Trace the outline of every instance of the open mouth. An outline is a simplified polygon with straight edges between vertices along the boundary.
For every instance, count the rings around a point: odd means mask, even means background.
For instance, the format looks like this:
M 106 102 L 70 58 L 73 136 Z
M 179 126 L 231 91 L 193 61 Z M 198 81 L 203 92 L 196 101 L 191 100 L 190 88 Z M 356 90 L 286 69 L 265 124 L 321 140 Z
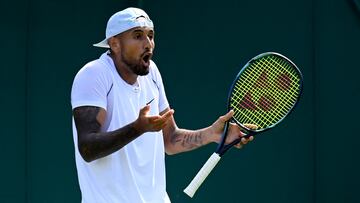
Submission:
M 143 55 L 142 59 L 145 64 L 148 65 L 150 64 L 150 60 L 152 56 L 152 53 L 147 53 Z

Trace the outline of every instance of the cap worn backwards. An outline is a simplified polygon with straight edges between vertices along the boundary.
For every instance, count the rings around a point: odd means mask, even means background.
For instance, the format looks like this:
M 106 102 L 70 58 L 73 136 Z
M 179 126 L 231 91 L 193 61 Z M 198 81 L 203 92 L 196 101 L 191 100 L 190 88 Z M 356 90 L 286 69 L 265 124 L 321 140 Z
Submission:
M 110 48 L 108 43 L 108 39 L 121 33 L 133 28 L 138 27 L 142 27 L 144 26 L 154 28 L 153 23 L 147 14 L 142 9 L 129 7 L 131 8 L 129 8 L 125 9 L 116 13 L 110 17 L 107 24 L 106 29 L 105 39 L 98 43 L 92 45 L 96 47 L 106 48 Z

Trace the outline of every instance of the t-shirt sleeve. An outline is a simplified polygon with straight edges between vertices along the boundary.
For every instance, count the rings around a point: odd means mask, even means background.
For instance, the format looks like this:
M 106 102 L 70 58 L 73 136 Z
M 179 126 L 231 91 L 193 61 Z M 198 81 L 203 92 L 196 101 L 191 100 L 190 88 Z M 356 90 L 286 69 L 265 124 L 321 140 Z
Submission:
M 88 64 L 79 71 L 75 77 L 72 88 L 71 95 L 71 101 L 72 109 L 81 106 L 95 106 L 100 107 L 106 110 L 107 106 L 107 93 L 111 87 L 112 83 L 111 78 L 107 75 L 103 69 L 98 67 L 99 64 Z
M 163 82 L 161 75 L 155 63 L 153 62 L 152 61 L 153 69 L 154 69 L 152 73 L 153 75 L 154 82 L 155 82 L 159 90 L 159 108 L 160 112 L 161 112 L 170 106 L 167 99 Z

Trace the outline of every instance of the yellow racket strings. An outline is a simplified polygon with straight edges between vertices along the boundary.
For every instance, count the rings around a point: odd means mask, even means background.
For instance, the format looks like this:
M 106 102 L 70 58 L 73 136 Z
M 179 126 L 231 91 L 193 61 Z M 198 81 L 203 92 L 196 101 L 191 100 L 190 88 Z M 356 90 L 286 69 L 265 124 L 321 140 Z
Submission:
M 232 91 L 230 101 L 230 106 L 235 112 L 234 117 L 238 122 L 243 124 L 247 123 L 256 124 L 260 130 L 261 129 L 266 128 L 275 124 L 281 120 L 289 112 L 296 102 L 300 94 L 301 78 L 294 66 L 284 59 L 276 55 L 269 55 L 256 60 L 247 67 L 237 80 Z

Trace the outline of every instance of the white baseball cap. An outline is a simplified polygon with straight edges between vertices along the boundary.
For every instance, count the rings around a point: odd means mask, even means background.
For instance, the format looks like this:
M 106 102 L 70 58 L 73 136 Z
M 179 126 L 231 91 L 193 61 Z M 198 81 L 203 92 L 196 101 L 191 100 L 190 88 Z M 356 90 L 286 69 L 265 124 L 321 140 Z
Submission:
M 107 37 L 99 43 L 93 44 L 93 46 L 97 47 L 106 48 L 110 48 L 108 43 L 108 39 L 121 33 L 133 28 L 138 27 L 142 27 L 144 26 L 152 28 L 154 27 L 152 22 L 147 14 L 142 9 L 129 7 L 131 8 L 129 8 L 125 9 L 116 13 L 110 17 L 107 23 L 106 32 L 105 36 Z

